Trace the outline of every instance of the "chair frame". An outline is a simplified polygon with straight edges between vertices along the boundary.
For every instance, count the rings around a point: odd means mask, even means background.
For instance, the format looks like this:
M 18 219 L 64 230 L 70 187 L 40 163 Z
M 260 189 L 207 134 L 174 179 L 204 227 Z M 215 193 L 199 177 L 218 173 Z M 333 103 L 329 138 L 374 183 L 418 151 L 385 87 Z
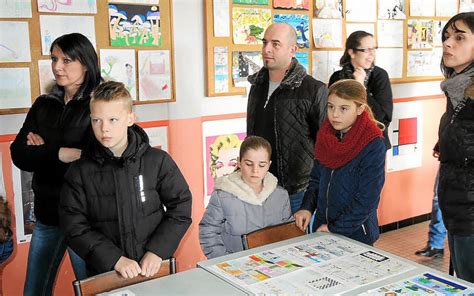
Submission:
M 77 280 L 73 281 L 73 287 L 75 296 L 88 296 L 110 291 L 116 289 L 135 284 L 147 281 L 176 273 L 176 261 L 173 257 L 167 260 L 163 260 L 159 271 L 153 277 L 147 277 L 139 275 L 137 277 L 129 279 L 130 278 L 125 279 L 115 270 L 87 278 L 83 280 Z
M 296 225 L 296 221 L 292 221 L 271 226 L 248 233 L 241 236 L 244 250 L 245 250 L 280 241 L 300 236 L 305 235 L 305 232 L 301 231 Z

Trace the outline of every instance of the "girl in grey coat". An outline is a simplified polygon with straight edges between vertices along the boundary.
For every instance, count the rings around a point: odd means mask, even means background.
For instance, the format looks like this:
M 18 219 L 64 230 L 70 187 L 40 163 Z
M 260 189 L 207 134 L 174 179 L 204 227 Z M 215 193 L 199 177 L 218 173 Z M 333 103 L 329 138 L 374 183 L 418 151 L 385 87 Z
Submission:
M 287 191 L 278 185 L 278 179 L 268 172 L 271 162 L 271 147 L 268 141 L 263 138 L 255 136 L 249 136 L 243 142 L 240 148 L 238 164 L 238 170 L 229 175 L 218 178 L 215 183 L 215 187 L 208 206 L 200 223 L 200 242 L 203 252 L 209 259 L 243 250 L 241 235 L 269 226 L 286 222 L 292 219 L 289 199 Z

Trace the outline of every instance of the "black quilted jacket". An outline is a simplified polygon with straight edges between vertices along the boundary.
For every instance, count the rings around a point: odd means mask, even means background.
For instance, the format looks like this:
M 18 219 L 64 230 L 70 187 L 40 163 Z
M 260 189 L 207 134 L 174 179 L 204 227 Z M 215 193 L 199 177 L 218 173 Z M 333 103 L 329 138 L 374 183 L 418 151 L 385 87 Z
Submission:
M 277 177 L 280 184 L 291 194 L 305 190 L 308 186 L 310 173 L 313 165 L 316 134 L 322 121 L 325 117 L 328 91 L 324 83 L 316 80 L 307 74 L 303 66 L 299 64 L 297 60 L 293 58 L 290 68 L 280 85 L 271 96 L 274 101 L 273 107 L 274 125 L 274 141 L 272 145 L 273 153 L 276 153 L 276 170 L 271 172 Z M 265 67 L 247 79 L 252 85 L 249 95 L 247 110 L 247 135 L 256 135 L 255 123 L 259 101 L 267 99 L 269 76 L 268 71 Z

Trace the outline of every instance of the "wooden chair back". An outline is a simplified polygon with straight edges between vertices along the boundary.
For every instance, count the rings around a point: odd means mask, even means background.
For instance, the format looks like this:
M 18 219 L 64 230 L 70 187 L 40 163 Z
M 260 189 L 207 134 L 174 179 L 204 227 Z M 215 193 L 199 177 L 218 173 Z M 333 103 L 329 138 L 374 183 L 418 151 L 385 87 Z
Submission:
M 294 221 L 289 222 L 271 226 L 251 232 L 247 234 L 242 235 L 242 241 L 244 250 L 257 247 L 268 244 L 304 235 L 306 233 L 299 229 Z
M 75 296 L 90 296 L 105 292 L 146 281 L 176 273 L 176 262 L 174 257 L 166 260 L 163 260 L 159 271 L 154 276 L 150 277 L 141 276 L 141 275 L 131 279 L 124 279 L 116 270 L 93 276 L 83 280 L 77 280 L 73 282 L 73 287 Z

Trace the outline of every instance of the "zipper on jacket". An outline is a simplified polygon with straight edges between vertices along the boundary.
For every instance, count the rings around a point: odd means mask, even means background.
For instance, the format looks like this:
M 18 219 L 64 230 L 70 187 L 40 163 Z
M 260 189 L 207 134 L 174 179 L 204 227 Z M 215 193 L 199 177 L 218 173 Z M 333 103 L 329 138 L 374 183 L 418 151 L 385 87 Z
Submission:
M 331 170 L 331 173 L 330 178 L 328 184 L 326 195 L 326 212 L 325 210 L 326 217 L 326 221 L 328 227 L 329 225 L 328 215 L 329 201 L 329 197 L 330 187 L 334 171 L 335 170 Z
M 277 111 L 276 96 L 274 99 L 274 106 L 273 104 L 274 110 L 274 115 L 273 119 L 275 138 L 275 156 L 280 155 L 279 150 L 279 140 L 277 125 L 277 118 L 276 120 L 277 115 Z M 276 157 L 277 164 L 277 171 L 279 176 L 277 176 L 278 180 L 283 188 L 286 188 L 286 183 L 285 176 L 282 171 L 282 166 L 281 159 L 280 157 Z M 280 87 L 279 85 L 278 88 L 274 90 L 274 91 L 271 96 L 273 96 L 275 93 Z
M 362 222 L 362 229 L 364 233 L 364 235 L 368 235 L 367 234 L 364 224 Z

